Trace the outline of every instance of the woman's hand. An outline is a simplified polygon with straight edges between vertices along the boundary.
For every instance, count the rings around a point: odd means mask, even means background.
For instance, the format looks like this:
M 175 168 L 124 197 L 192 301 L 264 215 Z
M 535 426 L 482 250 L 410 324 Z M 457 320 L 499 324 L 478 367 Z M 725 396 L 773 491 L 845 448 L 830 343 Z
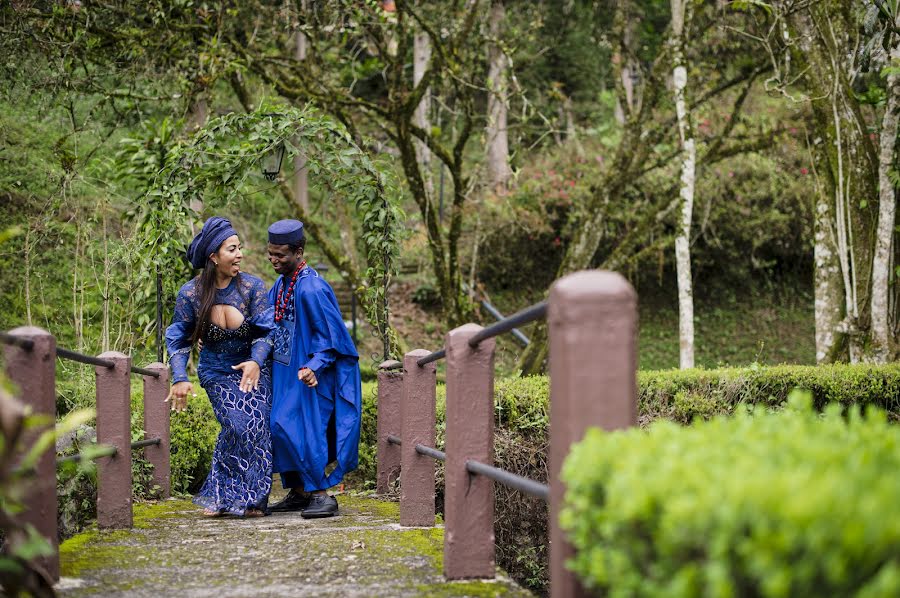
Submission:
M 249 392 L 258 389 L 260 374 L 260 367 L 257 362 L 250 360 L 231 367 L 232 369 L 242 371 L 242 378 L 240 382 L 239 387 L 242 392 Z
M 188 394 L 193 394 L 196 396 L 193 392 L 192 384 L 187 381 L 182 381 L 176 383 L 172 386 L 168 395 L 164 402 L 171 402 L 171 410 L 177 412 L 182 412 L 186 410 L 187 406 L 187 398 Z
M 303 367 L 298 372 L 298 379 L 309 387 L 313 388 L 317 386 L 317 379 L 314 372 L 311 369 Z

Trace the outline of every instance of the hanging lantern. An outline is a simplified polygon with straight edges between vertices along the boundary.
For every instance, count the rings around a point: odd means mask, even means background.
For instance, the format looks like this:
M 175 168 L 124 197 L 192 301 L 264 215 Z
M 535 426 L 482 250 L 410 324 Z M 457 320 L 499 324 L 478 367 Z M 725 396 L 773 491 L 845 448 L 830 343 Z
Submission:
M 270 181 L 274 181 L 280 172 L 285 150 L 285 146 L 283 142 L 280 142 L 275 148 L 262 158 L 262 172 L 266 179 Z

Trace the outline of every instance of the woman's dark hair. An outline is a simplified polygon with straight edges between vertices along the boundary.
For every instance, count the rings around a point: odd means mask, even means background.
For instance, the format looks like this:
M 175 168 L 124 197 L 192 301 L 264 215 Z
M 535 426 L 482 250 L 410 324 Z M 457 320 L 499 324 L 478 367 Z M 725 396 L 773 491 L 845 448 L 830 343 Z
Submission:
M 211 320 L 211 312 L 216 300 L 216 265 L 212 260 L 208 259 L 201 274 L 197 278 L 197 287 L 200 299 L 200 308 L 197 314 L 194 330 L 192 337 L 192 343 L 196 344 L 198 340 L 203 339 L 209 328 Z M 240 286 L 240 273 L 238 273 L 234 282 Z

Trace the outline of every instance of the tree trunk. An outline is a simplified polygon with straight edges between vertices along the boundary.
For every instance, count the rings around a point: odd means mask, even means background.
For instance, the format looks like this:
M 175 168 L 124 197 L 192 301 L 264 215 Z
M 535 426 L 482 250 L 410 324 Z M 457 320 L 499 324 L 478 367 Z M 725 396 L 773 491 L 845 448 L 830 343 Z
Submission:
M 308 175 L 308 171 L 306 167 L 306 156 L 298 155 L 293 158 L 294 178 L 292 188 L 295 201 L 300 205 L 304 212 L 309 212 Z M 299 62 L 305 61 L 307 57 L 308 47 L 308 40 L 302 29 L 297 29 L 295 36 L 294 58 Z M 304 16 L 308 13 L 308 0 L 301 0 L 300 8 Z
M 873 266 L 873 274 L 871 310 L 872 326 L 872 338 L 874 346 L 873 358 L 876 362 L 883 363 L 889 361 L 892 349 L 890 340 L 889 309 L 889 284 L 891 273 L 892 242 L 896 217 L 896 193 L 888 175 L 889 170 L 895 165 L 894 158 L 895 144 L 898 131 L 898 112 L 900 112 L 900 76 L 895 70 L 888 75 L 886 89 L 887 97 L 880 135 L 879 182 L 879 215 Z M 898 36 L 891 50 L 890 64 L 900 63 L 900 36 Z M 900 26 L 900 19 L 896 20 Z
M 835 355 L 845 348 L 845 335 L 840 332 L 843 315 L 843 288 L 836 240 L 833 202 L 834 186 L 828 160 L 828 154 L 823 142 L 820 138 L 811 152 L 816 183 L 814 222 L 814 310 L 816 363 L 829 363 L 835 360 Z
M 502 0 L 494 0 L 491 5 L 489 21 L 490 36 L 488 50 L 489 71 L 487 84 L 489 91 L 488 97 L 486 134 L 487 140 L 487 162 L 488 178 L 491 189 L 495 191 L 505 190 L 512 173 L 509 163 L 508 134 L 507 126 L 508 114 L 508 84 L 507 79 L 508 59 L 500 43 L 505 17 L 505 8 Z
M 687 72 L 684 48 L 686 24 L 690 22 L 690 12 L 686 5 L 689 0 L 671 0 L 674 55 L 674 67 L 673 71 L 674 93 L 681 149 L 681 186 L 680 190 L 681 208 L 680 228 L 675 241 L 675 249 L 679 312 L 680 369 L 694 368 L 694 358 L 693 291 L 690 258 L 690 244 L 692 213 L 694 199 L 696 152 L 691 123 L 691 118 L 686 101 Z
M 417 86 L 421 80 L 431 59 L 431 47 L 428 35 L 423 32 L 418 32 L 414 35 L 413 60 L 413 85 Z M 430 202 L 434 199 L 433 183 L 431 173 L 431 152 L 422 141 L 417 139 L 414 143 L 418 162 L 422 173 L 426 196 Z M 415 125 L 424 130 L 428 131 L 430 127 L 428 112 L 430 104 L 430 90 L 426 89 L 413 114 L 413 121 Z
M 878 160 L 856 97 L 851 88 L 857 30 L 855 16 L 847 4 L 838 0 L 824 0 L 791 14 L 789 23 L 794 30 L 789 37 L 798 41 L 791 57 L 796 69 L 803 71 L 803 82 L 811 104 L 814 132 L 814 143 L 820 165 L 818 174 L 831 206 L 818 205 L 816 218 L 816 258 L 815 289 L 817 360 L 827 362 L 844 359 L 855 362 L 865 358 L 871 332 L 870 307 L 875 236 Z M 841 289 L 840 304 L 834 305 L 835 289 Z M 834 322 L 839 313 L 842 320 Z

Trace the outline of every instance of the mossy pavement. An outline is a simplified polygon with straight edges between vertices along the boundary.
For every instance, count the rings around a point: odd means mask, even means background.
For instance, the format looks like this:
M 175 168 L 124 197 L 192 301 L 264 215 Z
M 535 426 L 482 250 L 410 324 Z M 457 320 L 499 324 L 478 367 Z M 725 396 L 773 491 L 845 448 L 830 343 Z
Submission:
M 399 526 L 399 504 L 361 495 L 345 494 L 339 495 L 340 516 L 322 520 L 305 520 L 293 512 L 255 519 L 224 518 L 207 520 L 187 498 L 135 504 L 133 529 L 114 531 L 92 529 L 71 538 L 60 546 L 62 578 L 56 589 L 61 597 L 133 596 L 140 597 L 177 596 L 181 598 L 299 596 L 438 596 L 442 597 L 531 596 L 499 570 L 495 580 L 448 582 L 442 576 L 443 527 L 425 528 L 403 528 Z

